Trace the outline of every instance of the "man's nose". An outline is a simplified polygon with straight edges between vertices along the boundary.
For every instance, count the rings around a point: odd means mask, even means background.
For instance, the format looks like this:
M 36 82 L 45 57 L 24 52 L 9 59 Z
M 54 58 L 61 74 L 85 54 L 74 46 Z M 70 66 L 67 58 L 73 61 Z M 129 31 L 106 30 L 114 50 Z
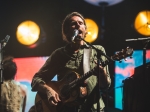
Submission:
M 79 29 L 80 25 L 77 21 L 76 26 L 77 29 L 78 27 Z

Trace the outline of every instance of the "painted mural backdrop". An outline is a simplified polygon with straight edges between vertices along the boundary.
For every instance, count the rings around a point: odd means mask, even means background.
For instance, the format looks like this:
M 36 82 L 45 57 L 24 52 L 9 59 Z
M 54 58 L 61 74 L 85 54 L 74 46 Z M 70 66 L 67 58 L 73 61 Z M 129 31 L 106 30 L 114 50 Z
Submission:
M 36 92 L 32 92 L 31 89 L 31 81 L 33 76 L 41 67 L 45 62 L 48 57 L 28 57 L 24 58 L 15 58 L 14 62 L 15 61 L 17 65 L 17 73 L 15 79 L 21 83 L 27 86 L 27 103 L 25 112 L 29 112 L 28 111 L 33 104 L 34 106 L 34 103 Z M 55 76 L 53 80 L 57 80 L 57 76 L 56 78 Z

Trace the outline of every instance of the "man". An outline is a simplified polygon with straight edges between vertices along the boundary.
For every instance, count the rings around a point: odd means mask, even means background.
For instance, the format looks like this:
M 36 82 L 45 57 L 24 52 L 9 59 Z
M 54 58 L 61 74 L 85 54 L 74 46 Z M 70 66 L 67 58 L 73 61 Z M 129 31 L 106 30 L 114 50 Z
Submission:
M 1 73 L 3 73 L 3 77 L 4 79 L 2 84 L 1 85 L 1 98 L 0 103 L 1 101 L 0 106 L 0 112 L 25 112 L 26 101 L 26 97 L 27 93 L 26 94 L 27 88 L 27 87 L 14 80 L 15 75 L 17 71 L 17 67 L 15 62 L 13 61 L 13 57 L 9 56 L 7 57 L 5 57 L 2 61 L 3 72 Z
M 97 77 L 97 71 L 93 72 L 92 73 L 91 75 L 81 82 L 74 87 L 72 86 L 64 86 L 64 89 L 63 86 L 69 84 L 60 84 L 61 87 L 59 89 L 55 89 L 55 85 L 54 87 L 52 83 L 50 83 L 53 77 L 57 74 L 58 78 L 58 81 L 64 80 L 66 74 L 70 74 L 66 76 L 71 76 L 66 80 L 70 80 L 71 77 L 72 79 L 72 70 L 75 73 L 79 74 L 77 78 L 79 78 L 83 76 L 84 72 L 86 73 L 84 69 L 83 59 L 84 49 L 91 49 L 83 40 L 86 36 L 87 32 L 86 28 L 87 30 L 86 24 L 84 18 L 80 13 L 76 12 L 71 12 L 73 13 L 68 14 L 64 20 L 62 26 L 62 30 L 63 40 L 67 42 L 67 45 L 63 47 L 56 49 L 50 56 L 46 62 L 43 66 L 34 76 L 31 84 L 32 88 L 32 91 L 38 91 L 38 93 L 43 93 L 47 96 L 47 100 L 49 103 L 49 105 L 51 112 L 55 112 L 52 108 L 52 107 L 56 107 L 57 112 L 97 112 L 97 103 L 99 100 L 100 108 L 101 112 L 104 112 L 104 108 L 105 106 L 103 102 L 101 96 L 99 99 L 98 96 L 99 91 L 97 91 L 97 86 L 101 89 L 106 89 L 110 86 L 111 82 L 110 75 L 109 76 L 108 66 L 103 67 L 99 65 L 99 86 L 98 86 Z M 89 59 L 90 60 L 89 64 L 90 66 L 89 71 L 93 69 L 93 68 L 97 66 L 97 54 L 98 54 L 95 49 L 92 49 Z M 66 100 L 68 97 L 62 98 L 68 93 L 70 93 L 70 97 L 75 96 L 76 94 L 76 98 L 75 99 L 70 101 Z M 105 51 L 103 47 L 99 45 L 95 47 L 100 50 L 104 53 L 105 53 Z M 102 54 L 99 58 L 103 61 L 107 60 L 106 59 Z M 73 89 L 77 89 L 79 93 L 78 96 L 75 90 Z

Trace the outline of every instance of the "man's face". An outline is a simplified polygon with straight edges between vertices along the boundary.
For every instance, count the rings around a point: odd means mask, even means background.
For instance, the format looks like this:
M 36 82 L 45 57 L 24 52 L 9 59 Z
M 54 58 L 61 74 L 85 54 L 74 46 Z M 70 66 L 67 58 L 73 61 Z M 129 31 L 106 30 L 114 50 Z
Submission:
M 86 35 L 86 26 L 84 25 L 84 21 L 78 16 L 73 16 L 70 20 L 70 24 L 69 28 L 68 35 L 70 38 L 72 37 L 75 29 L 77 29 L 79 32 L 80 33 L 76 36 L 83 38 L 84 39 Z M 76 38 L 75 39 L 74 41 L 77 43 L 81 41 L 82 40 L 80 40 Z

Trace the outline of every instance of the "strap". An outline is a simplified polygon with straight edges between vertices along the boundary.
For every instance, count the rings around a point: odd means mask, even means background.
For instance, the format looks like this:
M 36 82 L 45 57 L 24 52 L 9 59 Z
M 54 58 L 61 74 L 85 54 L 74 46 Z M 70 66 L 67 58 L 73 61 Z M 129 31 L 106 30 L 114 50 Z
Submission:
M 91 48 L 84 48 L 83 61 L 83 70 L 84 74 L 87 73 L 90 69 L 90 60 L 91 52 Z M 82 98 L 86 96 L 87 94 L 87 88 L 86 87 L 82 87 L 81 85 L 80 90 L 80 97 L 82 97 Z M 86 78 L 85 82 L 86 84 L 88 80 Z
M 83 61 L 83 68 L 84 74 L 88 72 L 89 70 L 90 72 L 90 62 L 91 52 L 91 48 L 84 48 Z

